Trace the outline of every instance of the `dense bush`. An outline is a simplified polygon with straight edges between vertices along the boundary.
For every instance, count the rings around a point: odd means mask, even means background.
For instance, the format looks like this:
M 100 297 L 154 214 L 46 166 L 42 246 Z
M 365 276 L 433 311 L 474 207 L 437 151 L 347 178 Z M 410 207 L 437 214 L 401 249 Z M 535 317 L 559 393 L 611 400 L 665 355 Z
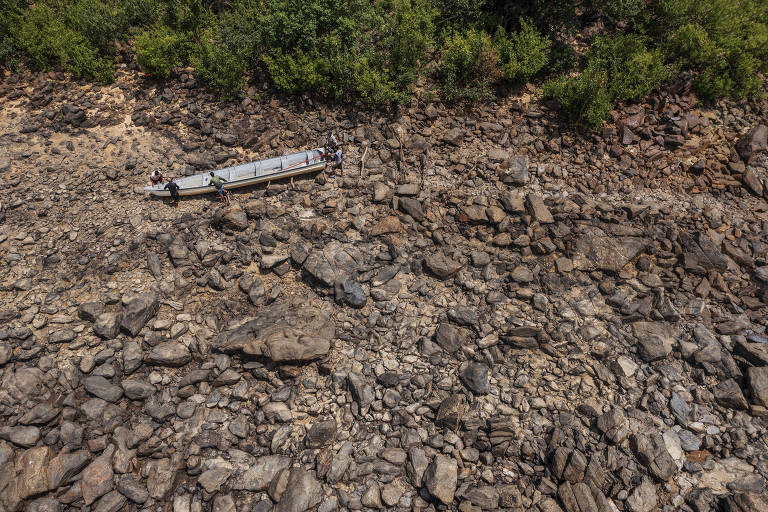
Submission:
M 278 91 L 288 94 L 310 93 L 345 102 L 361 101 L 369 106 L 409 101 L 417 84 L 433 93 L 438 85 L 444 100 L 486 98 L 501 79 L 524 83 L 536 76 L 560 76 L 546 84 L 547 97 L 558 99 L 569 114 L 596 126 L 607 113 L 612 101 L 637 99 L 660 85 L 672 69 L 685 70 L 695 78 L 696 91 L 704 98 L 752 96 L 761 90 L 760 72 L 768 72 L 768 0 L 581 0 L 531 0 L 512 2 L 505 0 L 39 0 L 0 0 L 0 65 L 15 69 L 20 61 L 43 71 L 54 68 L 106 82 L 113 78 L 117 46 L 133 48 L 139 66 L 154 76 L 164 78 L 177 66 L 194 65 L 203 81 L 227 99 L 236 97 L 250 76 L 266 76 Z M 569 43 L 580 28 L 602 22 L 601 36 L 588 42 L 590 50 L 579 63 Z
M 561 76 L 545 85 L 544 94 L 546 98 L 558 100 L 568 114 L 573 117 L 583 119 L 589 126 L 598 127 L 608 115 L 611 104 L 615 99 L 627 100 L 645 96 L 662 83 L 669 75 L 669 69 L 664 65 L 661 50 L 647 50 L 644 37 L 633 35 L 621 35 L 614 38 L 599 37 L 595 39 L 592 50 L 587 54 L 587 64 L 584 71 L 576 77 Z
M 94 78 L 102 82 L 112 81 L 114 66 L 112 60 L 107 56 L 102 55 L 96 47 L 82 34 L 66 26 L 54 10 L 45 4 L 33 6 L 24 12 L 19 19 L 14 41 L 16 47 L 24 52 L 37 67 L 44 70 L 51 69 L 53 65 L 58 63 L 77 78 Z
M 696 88 L 701 95 L 708 99 L 720 96 L 743 97 L 757 93 L 761 85 L 758 72 L 768 70 L 768 3 L 764 0 L 710 0 L 703 2 L 696 0 L 660 0 L 655 8 L 658 21 L 657 34 L 664 39 L 664 46 L 670 59 L 677 63 L 681 68 L 697 72 Z
M 168 76 L 173 68 L 182 64 L 183 60 L 186 56 L 185 48 L 186 44 L 185 36 L 164 25 L 157 25 L 152 28 L 141 33 L 136 37 L 135 46 L 137 61 L 144 71 L 157 78 L 164 78 Z
M 544 98 L 554 100 L 560 103 L 565 113 L 572 118 L 582 120 L 591 127 L 598 128 L 610 112 L 612 98 L 610 98 L 608 73 L 593 61 L 576 77 L 571 77 L 564 75 L 549 81 L 544 85 L 543 94 Z
M 492 43 L 491 38 L 487 33 L 475 30 L 470 30 L 464 33 L 456 33 L 447 39 L 440 55 L 440 63 L 439 76 L 444 97 L 449 100 L 466 99 L 473 100 L 488 97 L 491 93 L 491 85 L 501 74 L 498 67 L 498 54 Z
M 541 34 L 533 25 L 531 21 L 520 18 L 520 30 L 507 37 L 504 29 L 500 26 L 494 38 L 494 43 L 499 54 L 500 68 L 504 75 L 508 79 L 524 82 L 529 80 L 546 66 L 549 61 L 552 42 Z

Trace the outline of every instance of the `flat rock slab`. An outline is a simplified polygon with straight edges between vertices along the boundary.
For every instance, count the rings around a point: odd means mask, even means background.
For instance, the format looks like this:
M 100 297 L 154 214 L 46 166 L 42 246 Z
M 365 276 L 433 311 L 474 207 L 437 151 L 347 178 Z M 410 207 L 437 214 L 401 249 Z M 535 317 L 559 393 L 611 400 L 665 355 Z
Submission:
M 613 272 L 617 272 L 641 253 L 648 245 L 647 240 L 635 237 L 612 237 L 599 228 L 590 227 L 585 230 L 580 237 L 576 239 L 573 248 L 574 258 L 582 258 L 587 265 L 582 265 L 585 270 L 603 270 Z
M 241 318 L 232 328 L 219 334 L 216 347 L 225 352 L 234 352 L 241 351 L 247 354 L 267 357 L 275 362 L 307 361 L 319 358 L 328 353 L 331 341 L 335 335 L 335 327 L 327 312 L 295 301 L 281 301 L 272 304 L 262 309 L 258 317 Z

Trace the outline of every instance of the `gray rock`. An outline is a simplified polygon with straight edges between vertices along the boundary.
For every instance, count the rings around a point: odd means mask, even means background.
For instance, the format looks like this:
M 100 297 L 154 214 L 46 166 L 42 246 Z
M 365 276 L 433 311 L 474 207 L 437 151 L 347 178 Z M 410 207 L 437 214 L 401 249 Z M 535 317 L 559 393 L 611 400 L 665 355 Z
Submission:
M 639 433 L 630 435 L 630 444 L 635 455 L 640 462 L 646 466 L 651 474 L 661 481 L 666 481 L 675 473 L 677 468 L 674 461 L 668 451 L 662 436 L 657 434 L 647 436 Z
M 216 344 L 219 349 L 226 352 L 241 351 L 248 354 L 265 356 L 275 362 L 304 361 L 316 359 L 328 353 L 331 341 L 335 335 L 335 326 L 329 315 L 323 311 L 295 301 L 281 301 L 262 308 L 257 318 L 245 318 L 235 323 L 234 327 L 219 334 Z
M 47 423 L 57 417 L 61 409 L 57 406 L 49 402 L 43 402 L 36 405 L 29 410 L 19 419 L 19 423 L 23 425 L 42 425 Z
M 627 419 L 624 411 L 618 408 L 614 408 L 609 411 L 599 416 L 596 423 L 597 427 L 608 439 L 617 444 L 622 442 L 629 435 L 629 431 L 627 423 Z
M 159 366 L 178 367 L 185 365 L 191 360 L 191 355 L 188 348 L 180 342 L 172 341 L 169 341 L 160 343 L 154 347 L 147 356 L 146 363 Z
M 291 463 L 291 458 L 279 455 L 270 455 L 261 457 L 244 472 L 237 477 L 234 482 L 233 488 L 237 490 L 244 490 L 257 492 L 266 490 L 278 472 L 289 467 Z
M 657 501 L 656 488 L 650 480 L 644 479 L 642 483 L 634 489 L 632 493 L 625 502 L 628 512 L 650 512 L 656 509 Z
M 739 410 L 745 410 L 748 408 L 748 404 L 739 386 L 734 379 L 729 379 L 722 381 L 715 387 L 713 391 L 716 402 L 724 407 Z
M 765 366 L 761 367 L 751 367 L 747 369 L 747 376 L 748 376 L 751 393 L 752 402 L 763 407 L 768 407 L 768 367 Z
M 447 428 L 458 429 L 462 418 L 466 412 L 466 401 L 463 395 L 457 395 L 453 394 L 443 400 L 439 406 L 435 421 L 436 425 Z
M 117 512 L 123 509 L 126 503 L 126 497 L 116 491 L 110 491 L 99 499 L 99 501 L 95 503 L 93 509 L 92 507 L 93 512 Z
M 95 333 L 102 338 L 107 339 L 112 339 L 116 337 L 119 331 L 122 318 L 122 314 L 119 312 L 107 312 L 99 315 L 94 322 L 93 327 Z
M 91 322 L 95 322 L 100 315 L 105 312 L 105 304 L 102 302 L 95 302 L 91 302 L 81 303 L 78 307 L 78 317 L 83 320 Z
M 142 380 L 136 379 L 125 379 L 120 382 L 126 397 L 133 400 L 142 400 L 147 398 L 153 394 L 156 390 L 155 386 Z
M 225 229 L 229 229 L 233 231 L 245 231 L 248 227 L 248 218 L 245 210 L 238 206 L 229 206 L 218 210 L 214 215 L 214 225 L 218 226 Z
M 5 439 L 16 445 L 23 447 L 32 447 L 41 439 L 41 432 L 38 427 L 30 426 L 0 426 L 0 439 Z
M 140 344 L 134 341 L 127 341 L 124 345 L 122 350 L 123 372 L 128 375 L 134 372 L 141 364 L 143 360 L 143 353 Z
M 762 125 L 757 125 L 744 134 L 738 141 L 736 145 L 736 148 L 739 154 L 745 162 L 750 162 L 758 152 L 768 150 L 768 126 Z
M 368 382 L 364 376 L 355 372 L 350 372 L 348 378 L 349 388 L 353 397 L 361 409 L 363 409 L 371 404 L 375 398 L 374 387 Z
M 153 292 L 146 292 L 135 295 L 129 299 L 124 303 L 120 327 L 133 336 L 136 336 L 151 318 L 157 313 L 159 306 L 159 300 L 157 295 Z
M 305 439 L 305 443 L 308 448 L 319 448 L 331 442 L 335 439 L 337 426 L 335 419 L 328 419 L 330 420 L 316 422 L 308 431 Z
M 71 478 L 80 473 L 91 460 L 91 454 L 84 450 L 81 450 L 72 452 L 60 454 L 51 460 L 47 468 L 48 486 L 51 489 L 56 489 L 61 486 L 66 484 Z
M 459 263 L 448 257 L 442 252 L 439 251 L 427 256 L 424 261 L 427 268 L 436 276 L 441 279 L 446 279 L 457 273 L 463 266 Z
M 529 170 L 530 162 L 528 156 L 524 155 L 511 157 L 508 161 L 508 170 L 503 174 L 502 181 L 506 184 L 510 184 L 516 186 L 522 186 L 528 183 L 529 179 Z
M 484 510 L 495 510 L 499 505 L 500 496 L 498 492 L 494 487 L 488 486 L 478 486 L 480 487 L 475 487 L 469 490 L 465 493 L 465 497 L 474 505 Z
M 86 505 L 90 505 L 100 497 L 111 491 L 114 485 L 113 480 L 113 472 L 111 460 L 114 452 L 114 446 L 110 444 L 103 453 L 83 470 L 81 484 L 81 490 L 83 499 Z
M 677 421 L 682 426 L 687 426 L 690 412 L 690 406 L 682 399 L 678 393 L 672 391 L 669 403 L 670 410 Z
M 526 197 L 526 204 L 529 214 L 537 221 L 543 224 L 553 223 L 554 219 L 548 208 L 541 197 L 530 192 Z
M 326 474 L 326 481 L 330 484 L 334 484 L 341 480 L 344 474 L 347 470 L 352 460 L 352 453 L 355 445 L 352 442 L 346 441 L 339 449 L 334 456 L 330 466 Z
M 447 143 L 454 146 L 459 146 L 463 142 L 464 138 L 464 132 L 459 128 L 453 128 L 443 133 L 442 140 Z
M 650 362 L 666 358 L 671 353 L 672 349 L 670 346 L 666 345 L 660 337 L 656 336 L 649 336 L 638 340 L 638 353 L 645 362 Z
M 468 330 L 464 328 L 455 326 L 449 323 L 440 323 L 435 333 L 435 342 L 448 353 L 453 353 L 460 349 L 462 345 L 468 344 L 470 341 L 470 335 Z
M 367 302 L 367 297 L 360 284 L 360 283 L 353 279 L 348 278 L 335 284 L 335 291 L 336 299 L 338 302 L 346 304 L 354 308 L 359 309 L 363 308 Z
M 461 378 L 465 385 L 475 394 L 487 394 L 489 391 L 489 368 L 484 364 L 473 362 L 469 362 L 461 371 Z
M 318 282 L 329 287 L 340 281 L 342 282 L 347 279 L 356 275 L 358 267 L 358 261 L 355 259 L 359 257 L 353 249 L 336 243 L 332 243 L 320 250 L 316 250 L 310 253 L 303 262 L 303 269 Z
M 39 498 L 32 501 L 27 504 L 24 509 L 24 512 L 61 512 L 61 504 L 56 500 L 52 498 L 44 497 L 43 498 Z
M 646 249 L 648 244 L 646 240 L 634 237 L 628 237 L 614 238 L 598 228 L 590 227 L 585 229 L 583 233 L 575 242 L 573 248 L 573 254 L 583 256 L 591 268 L 613 272 L 617 272 Z
M 424 220 L 425 216 L 421 202 L 416 199 L 405 197 L 403 197 L 398 199 L 399 208 L 404 212 L 411 216 L 415 221 L 420 222 Z
M 442 455 L 438 454 L 429 465 L 426 469 L 423 476 L 423 483 L 431 495 L 439 500 L 443 503 L 449 505 L 453 502 L 457 484 L 458 467 L 455 459 Z
M 232 473 L 232 470 L 227 468 L 219 467 L 220 468 L 215 468 L 204 471 L 198 478 L 198 484 L 208 493 L 218 492 L 223 484 L 228 480 Z
M 281 498 L 274 510 L 277 512 L 303 512 L 311 509 L 317 506 L 323 497 L 322 486 L 312 473 L 302 468 L 292 468 L 290 472 L 286 486 Z
M 123 389 L 119 386 L 115 385 L 105 378 L 101 376 L 89 376 L 84 381 L 84 387 L 91 394 L 108 402 L 117 402 L 123 395 Z
M 684 451 L 688 452 L 695 451 L 699 450 L 701 446 L 701 439 L 688 430 L 682 429 L 677 433 L 680 440 L 681 447 Z

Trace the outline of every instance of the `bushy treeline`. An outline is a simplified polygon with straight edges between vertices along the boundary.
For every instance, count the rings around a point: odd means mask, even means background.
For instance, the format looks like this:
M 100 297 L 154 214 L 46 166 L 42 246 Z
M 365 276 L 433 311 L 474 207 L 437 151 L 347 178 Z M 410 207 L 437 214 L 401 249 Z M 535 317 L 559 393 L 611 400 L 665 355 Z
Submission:
M 613 101 L 639 99 L 681 70 L 695 74 L 697 91 L 705 98 L 750 96 L 761 86 L 759 75 L 768 65 L 768 0 L 424 0 L 35 0 L 0 0 L 0 63 L 12 68 L 22 61 L 39 69 L 63 68 L 75 76 L 109 82 L 114 76 L 116 47 L 130 48 L 142 70 L 162 80 L 177 67 L 191 65 L 197 69 L 201 78 L 225 98 L 233 98 L 251 76 L 266 76 L 276 89 L 287 94 L 316 93 L 340 101 L 361 101 L 371 106 L 408 101 L 416 88 L 437 89 L 444 101 L 471 100 L 491 97 L 499 84 L 544 80 L 544 96 L 558 101 L 568 115 L 597 127 L 607 116 Z M 596 23 L 603 27 L 584 57 L 577 60 L 567 42 L 583 27 Z

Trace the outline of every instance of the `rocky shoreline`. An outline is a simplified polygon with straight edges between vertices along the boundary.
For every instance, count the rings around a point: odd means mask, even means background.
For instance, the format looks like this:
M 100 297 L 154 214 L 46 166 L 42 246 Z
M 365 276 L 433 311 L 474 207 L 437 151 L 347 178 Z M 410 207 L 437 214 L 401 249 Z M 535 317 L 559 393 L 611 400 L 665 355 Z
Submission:
M 623 107 L 600 134 L 577 134 L 550 109 L 525 95 L 475 107 L 409 106 L 388 114 L 322 106 L 307 97 L 286 101 L 254 86 L 237 104 L 218 103 L 187 69 L 169 84 L 155 84 L 125 70 L 112 86 L 75 83 L 58 74 L 6 75 L 0 83 L 0 259 L 5 270 L 0 287 L 0 510 L 322 511 L 345 510 L 498 510 L 556 512 L 768 510 L 764 494 L 768 468 L 768 338 L 764 329 L 768 300 L 768 105 L 764 102 L 700 106 L 682 81 L 642 104 Z M 321 174 L 237 192 L 227 207 L 208 197 L 183 199 L 177 208 L 141 193 L 152 168 L 176 176 L 315 146 L 332 129 L 342 136 L 345 152 L 344 175 L 331 180 Z

